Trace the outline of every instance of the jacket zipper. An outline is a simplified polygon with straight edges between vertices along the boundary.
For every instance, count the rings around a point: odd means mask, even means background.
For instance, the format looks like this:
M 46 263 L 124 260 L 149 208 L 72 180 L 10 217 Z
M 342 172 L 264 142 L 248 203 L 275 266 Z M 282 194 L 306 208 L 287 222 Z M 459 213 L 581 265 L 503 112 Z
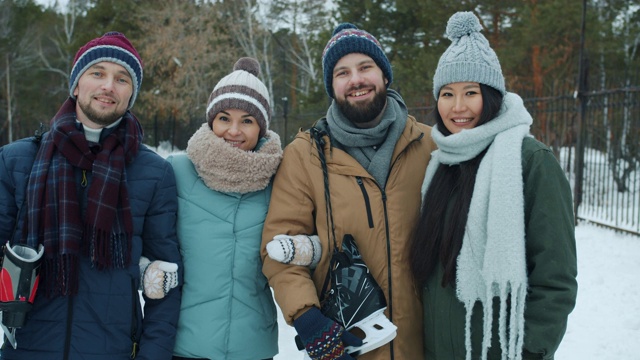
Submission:
M 73 304 L 75 297 L 73 296 L 68 296 L 67 309 L 67 313 L 66 336 L 64 345 L 63 356 L 63 360 L 68 360 L 69 358 L 70 346 L 72 329 L 73 317 Z M 88 181 L 87 175 L 87 171 L 83 169 L 79 175 L 80 179 L 80 187 L 79 191 L 83 194 L 79 194 L 79 198 L 85 201 L 80 200 L 81 212 L 83 212 L 86 205 L 87 198 L 86 194 Z M 76 180 L 78 177 L 77 172 L 76 174 Z
M 391 265 L 391 249 L 388 217 L 387 200 L 386 191 L 381 189 L 384 213 L 385 225 L 386 240 L 387 248 L 387 262 L 389 289 L 388 309 L 389 311 L 389 321 L 393 322 L 393 286 Z M 390 341 L 390 353 L 391 359 L 394 359 L 394 341 Z
M 73 314 L 73 306 L 74 296 L 68 296 L 67 307 L 67 315 L 66 334 L 64 346 L 63 359 L 68 360 L 69 358 L 70 345 L 72 328 Z
M 389 285 L 389 297 L 388 301 L 389 321 L 393 322 L 393 288 L 391 264 L 391 249 L 388 218 L 387 199 L 386 192 L 384 189 L 380 188 L 383 204 L 385 225 L 385 229 L 387 249 L 387 267 L 388 271 L 387 273 Z M 420 136 L 410 142 L 400 154 L 398 155 L 389 168 L 389 172 L 387 176 L 387 181 L 388 183 L 389 176 L 398 159 L 403 155 L 408 147 L 415 142 L 420 140 L 424 137 L 424 133 L 421 133 Z M 394 340 L 389 343 L 390 347 L 390 359 L 395 359 L 394 348 Z
M 359 175 L 358 177 L 357 175 L 356 180 L 362 192 L 364 198 L 367 215 L 368 220 L 369 228 L 373 228 L 374 226 L 371 208 L 370 201 L 370 200 L 362 179 Z
M 132 351 L 130 355 L 130 359 L 135 359 L 139 350 L 137 335 L 137 308 L 136 304 L 139 300 L 138 296 L 138 290 L 135 284 L 135 281 L 132 277 L 131 281 L 132 291 L 132 314 L 131 331 Z

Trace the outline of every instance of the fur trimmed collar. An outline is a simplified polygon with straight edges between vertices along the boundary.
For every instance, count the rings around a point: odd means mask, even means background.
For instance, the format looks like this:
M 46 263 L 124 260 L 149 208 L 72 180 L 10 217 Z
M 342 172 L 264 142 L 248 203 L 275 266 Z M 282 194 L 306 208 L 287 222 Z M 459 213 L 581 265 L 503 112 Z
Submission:
M 187 152 L 188 157 L 192 161 L 199 176 L 209 188 L 221 192 L 248 193 L 264 189 L 268 186 L 280 163 L 282 156 L 281 142 L 278 134 L 268 129 L 255 151 L 246 151 L 230 146 L 221 138 L 215 135 L 205 122 L 188 141 Z

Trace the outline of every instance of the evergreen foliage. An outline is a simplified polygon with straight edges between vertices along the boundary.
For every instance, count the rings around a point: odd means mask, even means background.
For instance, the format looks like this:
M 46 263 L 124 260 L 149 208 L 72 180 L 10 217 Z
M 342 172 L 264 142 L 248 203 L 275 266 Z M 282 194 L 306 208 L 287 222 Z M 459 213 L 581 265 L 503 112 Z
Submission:
M 287 144 L 299 128 L 305 128 L 324 115 L 329 101 L 322 82 L 321 53 L 335 25 L 346 20 L 375 35 L 385 48 L 394 70 L 393 88 L 401 93 L 420 121 L 428 122 L 426 110 L 435 104 L 431 91 L 431 81 L 439 57 L 449 44 L 444 35 L 447 19 L 456 11 L 473 11 L 479 16 L 486 36 L 499 56 L 509 89 L 529 98 L 549 96 L 560 89 L 569 95 L 576 88 L 579 66 L 582 12 L 582 2 L 573 0 L 467 0 L 452 2 L 429 0 L 335 0 L 329 3 L 318 0 L 223 0 L 217 1 L 181 0 L 70 0 L 57 7 L 32 0 L 0 0 L 0 145 L 9 142 L 9 122 L 12 141 L 32 134 L 40 122 L 46 125 L 68 95 L 68 72 L 76 50 L 89 40 L 111 30 L 124 32 L 141 54 L 146 69 L 140 97 L 133 110 L 145 126 L 146 142 L 155 145 L 168 140 L 179 148 L 185 148 L 187 140 L 203 120 L 203 107 L 216 81 L 229 71 L 239 56 L 254 56 L 260 61 L 263 80 L 272 93 L 273 127 Z M 585 50 L 588 58 L 591 90 L 634 85 L 640 63 L 640 0 L 588 0 Z M 548 125 L 540 115 L 533 126 L 543 141 Z

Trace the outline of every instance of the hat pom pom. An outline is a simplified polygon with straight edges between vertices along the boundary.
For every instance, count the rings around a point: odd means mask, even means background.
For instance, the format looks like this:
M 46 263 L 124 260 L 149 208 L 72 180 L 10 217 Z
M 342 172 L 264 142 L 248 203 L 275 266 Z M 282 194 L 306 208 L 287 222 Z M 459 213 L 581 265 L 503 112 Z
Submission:
M 336 35 L 337 34 L 343 30 L 348 29 L 358 29 L 356 26 L 350 23 L 342 23 L 336 27 L 333 32 L 332 36 Z
M 478 32 L 482 30 L 479 20 L 472 12 L 458 12 L 453 15 L 449 20 L 447 25 L 446 32 L 447 37 L 452 41 L 463 36 L 468 35 L 474 32 Z
M 257 77 L 259 75 L 260 69 L 259 63 L 255 59 L 248 57 L 245 57 L 241 58 L 234 64 L 233 71 L 240 70 L 246 71 Z

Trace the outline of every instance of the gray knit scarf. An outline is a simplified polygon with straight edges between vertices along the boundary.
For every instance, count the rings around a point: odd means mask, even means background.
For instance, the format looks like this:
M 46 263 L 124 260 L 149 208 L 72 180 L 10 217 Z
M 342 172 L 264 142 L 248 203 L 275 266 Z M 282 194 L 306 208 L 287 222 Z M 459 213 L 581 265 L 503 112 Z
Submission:
M 525 253 L 524 200 L 521 157 L 522 140 L 528 135 L 532 119 L 519 96 L 512 93 L 506 93 L 498 116 L 484 125 L 447 136 L 443 135 L 435 126 L 432 131 L 432 136 L 439 148 L 433 153 L 426 171 L 422 191 L 423 196 L 439 164 L 455 165 L 475 157 L 489 145 L 488 150 L 479 166 L 469 211 L 466 229 L 457 262 L 456 291 L 457 298 L 464 303 L 466 311 L 465 337 L 466 359 L 471 360 L 471 318 L 473 306 L 477 300 L 483 304 L 484 318 L 482 359 L 486 360 L 491 341 L 493 312 L 492 301 L 495 296 L 500 298 L 499 335 L 503 359 L 521 359 L 524 334 L 524 311 L 527 288 L 527 275 Z M 511 295 L 510 309 L 507 309 L 507 299 Z M 507 337 L 507 313 L 510 314 Z
M 385 187 L 392 155 L 397 141 L 402 133 L 406 124 L 408 113 L 404 100 L 395 90 L 387 89 L 387 103 L 380 123 L 376 127 L 366 129 L 357 127 L 342 114 L 334 100 L 326 115 L 333 141 L 338 142 L 337 146 L 343 149 L 356 160 L 371 174 L 382 189 Z
M 208 188 L 222 192 L 230 192 L 243 194 L 264 189 L 268 186 L 279 165 L 282 158 L 282 151 L 280 139 L 277 133 L 267 129 L 265 137 L 261 139 L 254 151 L 245 151 L 229 145 L 221 138 L 215 135 L 206 122 L 189 139 L 186 151 L 189 158 L 193 163 L 198 174 Z

